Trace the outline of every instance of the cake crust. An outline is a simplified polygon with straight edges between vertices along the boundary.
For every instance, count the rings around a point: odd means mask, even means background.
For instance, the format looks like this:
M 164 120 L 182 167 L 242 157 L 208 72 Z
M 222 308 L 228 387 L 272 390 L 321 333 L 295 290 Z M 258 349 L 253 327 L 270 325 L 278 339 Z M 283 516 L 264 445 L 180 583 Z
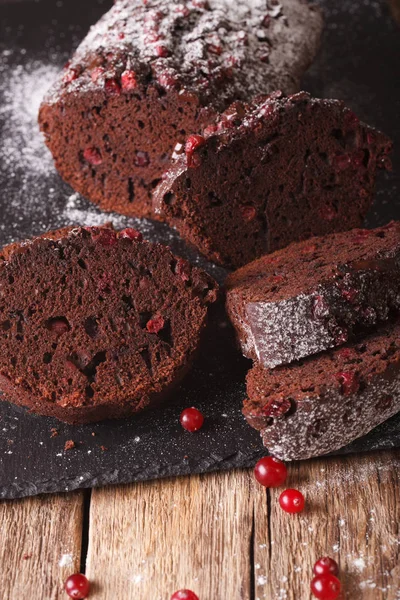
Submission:
M 187 135 L 212 122 L 218 112 L 227 108 L 232 101 L 279 89 L 289 93 L 299 89 L 299 80 L 317 52 L 322 26 L 320 10 L 302 0 L 283 0 L 279 3 L 273 1 L 245 0 L 235 4 L 226 0 L 117 0 L 114 5 L 89 32 L 44 100 L 40 110 L 39 122 L 60 174 L 76 190 L 106 210 L 137 216 L 152 216 L 152 192 L 166 169 L 175 144 L 184 141 Z

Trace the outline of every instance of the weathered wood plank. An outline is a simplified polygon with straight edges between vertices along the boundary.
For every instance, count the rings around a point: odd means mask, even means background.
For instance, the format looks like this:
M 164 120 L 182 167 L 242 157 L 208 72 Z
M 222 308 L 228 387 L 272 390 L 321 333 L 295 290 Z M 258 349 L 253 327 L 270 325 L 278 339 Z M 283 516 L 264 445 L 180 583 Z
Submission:
M 62 590 L 65 579 L 74 572 L 79 571 L 80 565 L 81 542 L 83 511 L 83 493 L 79 492 L 67 495 L 49 495 L 14 501 L 0 502 L 0 599 L 5 600 L 32 600 L 37 597 L 46 600 L 60 600 L 66 598 Z
M 203 600 L 251 600 L 251 555 L 253 512 L 253 481 L 246 471 L 150 482 L 122 488 L 111 488 L 93 491 L 91 506 L 87 575 L 97 586 L 96 600 L 150 600 L 167 600 L 176 589 L 190 588 Z
M 324 555 L 333 556 L 339 563 L 345 592 L 343 598 L 354 600 L 399 600 L 400 593 L 400 452 L 386 452 L 353 457 L 324 459 L 291 465 L 288 486 L 304 491 L 307 499 L 307 509 L 303 514 L 295 516 L 285 514 L 279 507 L 278 500 L 280 490 L 271 490 L 269 529 L 270 533 L 270 545 L 265 530 L 264 506 L 258 503 L 255 518 L 255 545 L 254 550 L 256 589 L 255 598 L 273 600 L 306 600 L 311 597 L 309 590 L 312 567 L 316 559 Z

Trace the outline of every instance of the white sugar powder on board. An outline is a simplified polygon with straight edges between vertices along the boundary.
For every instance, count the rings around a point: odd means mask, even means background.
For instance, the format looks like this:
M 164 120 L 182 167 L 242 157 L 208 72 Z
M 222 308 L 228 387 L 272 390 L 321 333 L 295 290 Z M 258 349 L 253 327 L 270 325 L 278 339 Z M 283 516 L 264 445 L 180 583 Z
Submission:
M 54 80 L 59 69 L 53 65 L 45 65 L 40 62 L 35 61 L 22 65 L 18 65 L 12 68 L 7 67 L 8 87 L 3 88 L 3 99 L 0 109 L 0 115 L 4 123 L 0 156 L 3 163 L 10 175 L 19 170 L 44 176 L 53 168 L 51 155 L 44 143 L 37 121 L 39 107 L 44 95 Z M 6 68 L 4 64 L 0 63 L 0 70 Z

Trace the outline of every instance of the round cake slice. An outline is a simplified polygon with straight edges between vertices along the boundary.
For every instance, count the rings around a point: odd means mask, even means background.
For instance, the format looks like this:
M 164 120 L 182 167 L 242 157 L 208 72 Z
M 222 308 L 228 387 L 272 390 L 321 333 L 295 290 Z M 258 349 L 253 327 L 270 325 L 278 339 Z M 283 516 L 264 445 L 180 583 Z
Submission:
M 198 347 L 205 324 L 209 305 L 216 300 L 217 285 L 205 272 L 174 256 L 166 246 L 143 241 L 140 233 L 131 228 L 118 232 L 106 227 L 93 228 L 78 228 L 57 240 L 38 238 L 14 248 L 0 264 L 0 388 L 7 400 L 25 407 L 38 414 L 52 416 L 69 423 L 85 423 L 110 418 L 126 417 L 160 401 L 187 371 Z
M 316 54 L 322 28 L 321 11 L 303 0 L 242 0 L 236 3 L 226 0 L 116 0 L 114 5 L 89 32 L 45 98 L 40 110 L 39 122 L 60 174 L 73 188 L 106 210 L 137 216 L 152 216 L 152 193 L 168 165 L 175 144 L 209 123 L 235 99 L 246 100 L 254 95 L 280 89 L 290 94 L 298 90 L 300 79 Z
M 264 444 L 272 455 L 284 460 L 298 460 L 333 452 L 365 434 L 400 410 L 400 321 L 384 326 L 378 331 L 357 342 L 290 365 L 268 370 L 257 364 L 249 371 L 247 378 L 248 399 L 244 401 L 243 413 L 250 425 L 260 431 Z
M 286 97 L 279 91 L 250 105 L 236 102 L 222 115 L 217 124 L 207 127 L 201 135 L 190 135 L 185 144 L 177 145 L 174 156 L 175 161 L 154 194 L 154 210 L 176 228 L 185 239 L 193 244 L 209 259 L 229 267 L 239 267 L 264 254 L 306 238 L 361 226 L 372 201 L 377 168 L 390 168 L 391 142 L 385 135 L 363 123 L 341 101 L 315 99 L 305 92 Z
M 294 243 L 283 249 L 262 257 L 229 275 L 225 283 L 227 312 L 235 328 L 243 352 L 248 358 L 257 359 L 262 366 L 269 368 L 288 363 L 342 344 L 400 312 L 400 222 L 392 222 L 385 226 L 374 230 L 358 229 Z

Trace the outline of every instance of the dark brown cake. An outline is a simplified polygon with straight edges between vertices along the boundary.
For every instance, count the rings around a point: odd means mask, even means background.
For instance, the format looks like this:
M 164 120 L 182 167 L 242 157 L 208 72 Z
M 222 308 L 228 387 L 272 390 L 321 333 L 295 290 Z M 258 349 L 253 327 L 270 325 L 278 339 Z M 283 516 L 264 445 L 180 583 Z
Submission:
M 22 244 L 0 263 L 0 387 L 7 399 L 39 414 L 53 416 L 70 423 L 81 423 L 129 416 L 160 400 L 187 370 L 199 343 L 200 335 L 205 325 L 208 305 L 216 299 L 217 285 L 207 274 L 182 259 L 175 258 L 167 247 L 142 241 L 140 232 L 130 229 L 118 233 L 106 227 L 76 229 L 57 241 L 43 238 Z
M 302 0 L 242 0 L 238 3 L 221 0 L 117 0 L 114 6 L 91 30 L 41 105 L 39 122 L 60 174 L 75 189 L 102 207 L 129 215 L 147 216 L 151 215 L 151 194 L 166 169 L 175 144 L 214 119 L 217 111 L 225 110 L 232 101 L 279 89 L 291 93 L 299 89 L 299 80 L 316 53 L 322 27 L 321 11 Z
M 249 424 L 260 431 L 265 445 L 271 454 L 284 460 L 304 459 L 334 451 L 368 432 L 400 410 L 400 322 L 384 326 L 378 331 L 362 340 L 285 367 L 268 370 L 257 364 L 250 371 L 247 378 L 247 391 L 249 399 L 245 400 L 243 412 Z
M 391 168 L 387 155 L 391 149 L 391 142 L 385 135 L 362 123 L 341 101 L 313 99 L 305 91 L 286 98 L 277 92 L 250 105 L 235 102 L 216 125 L 207 127 L 203 134 L 190 136 L 185 145 L 176 147 L 175 162 L 154 195 L 155 211 L 160 214 L 209 259 L 227 266 L 238 267 L 261 255 L 283 247 L 294 241 L 360 226 L 372 201 L 377 168 Z
M 244 355 L 257 360 L 265 367 L 272 368 L 341 345 L 400 311 L 400 222 L 393 222 L 388 225 L 374 230 L 355 230 L 312 239 L 291 245 L 270 255 L 266 255 L 231 274 L 226 280 L 227 298 L 226 303 L 229 316 L 236 329 L 239 341 Z

